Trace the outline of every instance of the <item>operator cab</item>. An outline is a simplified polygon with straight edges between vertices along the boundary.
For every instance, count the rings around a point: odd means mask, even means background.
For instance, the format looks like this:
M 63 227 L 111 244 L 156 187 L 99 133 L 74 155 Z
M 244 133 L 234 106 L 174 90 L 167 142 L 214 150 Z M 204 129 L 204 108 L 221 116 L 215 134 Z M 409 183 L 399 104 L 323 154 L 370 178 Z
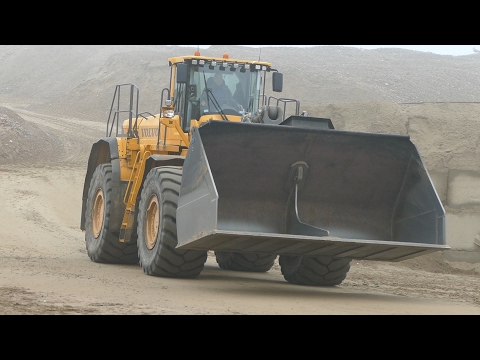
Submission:
M 174 112 L 180 116 L 182 128 L 185 132 L 189 131 L 191 120 L 196 120 L 202 123 L 212 119 L 240 122 L 245 114 L 257 112 L 261 106 L 266 103 L 265 88 L 265 80 L 267 72 L 273 71 L 273 91 L 282 92 L 282 75 L 271 68 L 270 63 L 231 59 L 225 53 L 222 58 L 202 57 L 197 51 L 195 55 L 169 59 L 172 66 L 172 76 L 175 80 L 174 89 L 172 93 L 174 104 Z

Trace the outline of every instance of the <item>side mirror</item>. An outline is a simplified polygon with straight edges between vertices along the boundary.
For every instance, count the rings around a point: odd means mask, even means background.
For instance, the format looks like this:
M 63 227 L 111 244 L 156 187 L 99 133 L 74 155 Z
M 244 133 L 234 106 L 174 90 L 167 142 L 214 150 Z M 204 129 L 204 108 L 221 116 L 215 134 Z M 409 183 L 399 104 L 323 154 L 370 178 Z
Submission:
M 176 76 L 176 82 L 179 83 L 187 83 L 188 76 L 187 69 L 187 64 L 182 63 L 178 63 L 176 66 L 176 71 L 177 69 Z
M 274 92 L 282 92 L 283 86 L 283 74 L 278 72 L 273 72 L 272 75 L 272 88 Z

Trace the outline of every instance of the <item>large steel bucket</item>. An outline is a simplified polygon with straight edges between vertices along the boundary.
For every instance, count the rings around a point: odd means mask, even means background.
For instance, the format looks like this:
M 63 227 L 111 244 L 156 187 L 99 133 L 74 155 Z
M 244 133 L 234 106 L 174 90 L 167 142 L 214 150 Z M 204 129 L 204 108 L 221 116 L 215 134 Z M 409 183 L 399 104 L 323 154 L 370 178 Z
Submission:
M 407 136 L 365 133 L 333 130 L 329 120 L 297 117 L 288 119 L 279 125 L 274 125 L 212 121 L 194 130 L 192 142 L 184 164 L 181 190 L 177 212 L 178 248 L 249 252 L 266 252 L 281 255 L 328 256 L 390 261 L 396 261 L 450 248 L 445 243 L 445 212 L 417 149 Z

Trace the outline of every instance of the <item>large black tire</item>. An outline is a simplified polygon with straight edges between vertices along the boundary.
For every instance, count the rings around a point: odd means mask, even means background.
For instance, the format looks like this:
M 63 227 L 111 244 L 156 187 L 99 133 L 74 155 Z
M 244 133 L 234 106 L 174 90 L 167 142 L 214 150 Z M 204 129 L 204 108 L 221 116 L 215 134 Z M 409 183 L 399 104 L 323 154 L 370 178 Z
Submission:
M 327 256 L 306 257 L 300 256 L 291 256 L 281 255 L 279 258 L 279 264 L 284 278 L 290 283 L 308 286 L 333 286 L 341 284 L 350 269 L 350 265 L 351 259 L 337 259 Z
M 178 242 L 177 238 L 176 215 L 182 175 L 182 167 L 158 167 L 153 169 L 148 173 L 144 183 L 139 204 L 138 213 L 137 239 L 139 260 L 144 272 L 148 275 L 161 277 L 184 278 L 195 278 L 200 274 L 207 259 L 207 251 L 189 250 L 180 250 L 175 248 Z
M 274 264 L 274 262 L 277 256 L 276 254 L 243 253 L 235 252 L 228 252 L 216 251 L 215 254 L 217 262 L 220 268 L 227 270 L 251 272 L 268 272 Z
M 87 254 L 92 261 L 102 263 L 138 264 L 138 255 L 136 242 L 128 243 L 123 243 L 119 241 L 119 229 L 110 229 L 111 222 L 112 204 L 117 197 L 124 197 L 120 190 L 112 187 L 112 168 L 111 164 L 101 164 L 95 170 L 92 176 L 88 193 L 85 212 L 85 238 Z

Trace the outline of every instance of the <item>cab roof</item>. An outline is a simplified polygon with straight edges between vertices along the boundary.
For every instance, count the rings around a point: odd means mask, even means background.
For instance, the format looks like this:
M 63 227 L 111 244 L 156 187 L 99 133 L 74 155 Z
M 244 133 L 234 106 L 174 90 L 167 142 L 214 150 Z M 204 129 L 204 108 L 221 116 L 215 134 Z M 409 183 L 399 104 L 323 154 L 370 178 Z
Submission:
M 271 67 L 272 65 L 271 63 L 267 62 L 251 60 L 241 59 L 233 59 L 229 58 L 228 54 L 224 54 L 223 57 L 212 57 L 197 55 L 189 55 L 169 58 L 168 60 L 170 65 L 178 63 L 182 63 L 185 61 L 196 59 L 197 60 L 204 60 L 207 62 L 215 61 L 221 63 L 221 62 L 234 63 L 242 64 L 261 65 Z

